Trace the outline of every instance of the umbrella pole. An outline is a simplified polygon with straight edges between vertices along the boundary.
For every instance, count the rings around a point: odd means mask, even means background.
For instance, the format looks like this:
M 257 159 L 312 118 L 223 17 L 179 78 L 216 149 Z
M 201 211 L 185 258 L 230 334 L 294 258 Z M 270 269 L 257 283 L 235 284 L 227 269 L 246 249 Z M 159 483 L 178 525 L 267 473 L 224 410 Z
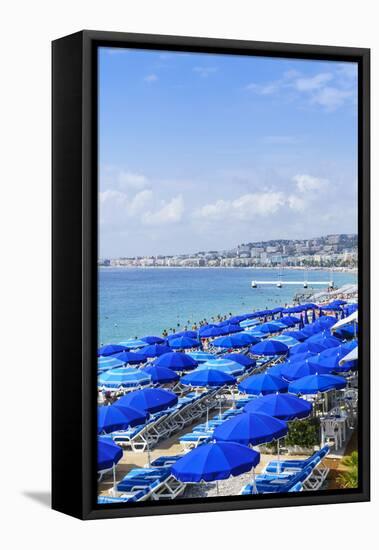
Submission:
M 219 494 L 219 489 L 218 480 L 216 480 L 216 490 L 218 496 Z
M 209 409 L 207 405 L 206 423 L 206 428 L 208 431 L 209 423 Z
M 254 494 L 258 494 L 256 483 L 255 468 L 253 468 L 253 490 Z
M 148 465 L 149 469 L 151 466 L 151 459 L 150 448 L 148 438 L 147 440 L 147 451 Z
M 116 466 L 117 465 L 113 464 L 113 469 L 112 467 L 113 473 L 113 488 L 112 490 L 113 496 L 116 496 Z
M 277 443 L 277 472 L 279 475 L 280 471 L 280 441 L 278 438 Z

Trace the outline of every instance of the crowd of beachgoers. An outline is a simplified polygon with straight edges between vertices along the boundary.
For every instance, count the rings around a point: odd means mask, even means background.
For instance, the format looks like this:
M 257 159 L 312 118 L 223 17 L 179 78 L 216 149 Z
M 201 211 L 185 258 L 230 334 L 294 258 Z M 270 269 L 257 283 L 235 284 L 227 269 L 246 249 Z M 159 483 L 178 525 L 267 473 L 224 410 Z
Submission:
M 164 330 L 160 336 L 146 336 L 103 345 L 98 351 L 98 465 L 99 504 L 132 503 L 149 500 L 176 499 L 223 495 L 255 496 L 264 493 L 293 493 L 326 489 L 330 480 L 328 457 L 341 457 L 356 428 L 358 392 L 358 295 L 352 288 L 347 291 L 328 293 L 318 302 L 297 303 L 238 315 L 225 314 Z M 317 427 L 315 441 L 299 443 L 293 439 L 294 428 L 305 424 Z

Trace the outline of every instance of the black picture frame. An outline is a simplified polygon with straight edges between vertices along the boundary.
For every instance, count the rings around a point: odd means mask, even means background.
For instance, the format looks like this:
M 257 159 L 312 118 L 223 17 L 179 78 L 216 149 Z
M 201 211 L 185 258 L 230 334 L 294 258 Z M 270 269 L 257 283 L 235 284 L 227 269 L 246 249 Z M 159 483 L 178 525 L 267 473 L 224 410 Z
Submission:
M 85 30 L 52 42 L 52 73 L 53 119 L 52 127 L 53 185 L 53 246 L 52 377 L 52 508 L 81 519 L 88 519 L 260 508 L 368 501 L 370 497 L 370 50 L 361 48 L 258 42 L 250 41 L 92 31 Z M 99 46 L 231 54 L 325 60 L 356 61 L 359 68 L 358 130 L 359 134 L 358 166 L 359 184 L 358 208 L 359 292 L 360 296 L 359 325 L 360 352 L 359 425 L 359 489 L 295 493 L 283 495 L 261 495 L 249 498 L 239 496 L 166 502 L 148 502 L 104 507 L 96 504 L 96 372 L 95 368 L 97 341 L 97 72 L 96 51 Z

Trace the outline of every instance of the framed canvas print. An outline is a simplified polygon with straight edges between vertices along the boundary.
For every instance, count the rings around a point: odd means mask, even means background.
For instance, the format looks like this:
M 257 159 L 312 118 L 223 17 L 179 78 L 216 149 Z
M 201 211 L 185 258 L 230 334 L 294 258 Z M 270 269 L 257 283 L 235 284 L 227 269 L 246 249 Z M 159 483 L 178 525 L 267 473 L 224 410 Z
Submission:
M 369 168 L 369 49 L 84 31 L 53 41 L 53 508 L 83 519 L 365 501 L 369 499 Z

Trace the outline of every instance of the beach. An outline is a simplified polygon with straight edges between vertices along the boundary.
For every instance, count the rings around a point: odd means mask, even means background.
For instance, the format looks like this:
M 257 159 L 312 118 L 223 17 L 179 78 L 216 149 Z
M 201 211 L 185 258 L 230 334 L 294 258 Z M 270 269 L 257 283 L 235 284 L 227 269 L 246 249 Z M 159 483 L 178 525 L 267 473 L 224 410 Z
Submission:
M 260 454 L 259 463 L 255 469 L 255 475 L 259 479 L 266 476 L 266 468 L 270 466 L 271 461 L 279 456 L 282 461 L 288 459 L 302 463 L 308 457 L 327 449 L 327 457 L 323 459 L 322 469 L 311 484 L 312 490 L 316 488 L 325 490 L 338 488 L 341 482 L 339 477 L 349 471 L 343 460 L 345 456 L 357 450 L 356 413 L 352 411 L 350 405 L 346 401 L 346 408 L 343 402 L 343 394 L 335 391 L 329 396 L 324 393 L 322 409 L 317 405 L 317 398 L 312 407 L 312 417 L 319 418 L 318 422 L 320 433 L 312 445 L 305 448 L 291 445 L 282 447 L 279 455 L 277 447 L 271 448 L 264 445 L 255 448 Z M 106 475 L 100 481 L 98 491 L 100 497 L 107 497 L 114 492 L 114 488 L 121 482 L 121 486 L 130 475 L 134 476 L 136 472 L 148 471 L 155 461 L 164 459 L 166 461 L 173 457 L 174 462 L 186 453 L 201 447 L 202 443 L 201 437 L 205 426 L 205 431 L 209 430 L 210 436 L 205 439 L 205 443 L 212 438 L 213 426 L 224 422 L 228 414 L 229 418 L 237 414 L 241 414 L 243 405 L 247 401 L 244 397 L 241 385 L 237 387 L 241 390 L 232 398 L 226 394 L 214 401 L 212 395 L 217 396 L 218 390 L 214 393 L 210 392 L 210 401 L 205 413 L 205 408 L 201 413 L 189 418 L 180 429 L 174 428 L 174 435 L 170 428 L 169 435 L 160 436 L 149 444 L 144 443 L 143 448 L 138 451 L 130 449 L 127 442 L 124 448 L 122 430 L 120 434 L 121 438 L 119 443 L 123 449 L 122 457 L 118 462 L 117 468 L 113 472 L 112 476 Z M 308 324 L 309 328 L 323 321 L 328 321 L 328 326 L 334 325 L 337 321 L 336 317 L 340 318 L 340 323 L 347 316 L 349 322 L 349 314 L 338 315 L 343 311 L 338 303 L 348 304 L 347 299 L 352 303 L 352 308 L 357 298 L 357 291 L 355 285 L 345 281 L 345 285 L 326 294 L 327 298 L 323 300 L 320 306 L 312 304 L 303 306 L 299 305 L 292 309 L 301 311 L 300 317 L 288 315 L 288 320 L 292 319 L 292 323 L 300 322 L 303 328 Z M 252 471 L 236 476 L 230 476 L 226 479 L 217 481 L 176 485 L 178 491 L 173 498 L 200 498 L 216 496 L 231 496 L 246 493 L 246 488 L 251 486 L 252 480 Z M 271 318 L 271 323 L 281 325 L 281 319 L 285 320 L 287 316 L 283 315 L 284 306 L 271 310 L 267 310 L 257 314 L 260 319 L 258 327 L 271 324 L 266 320 Z M 179 400 L 188 398 L 192 395 L 191 399 L 200 400 L 207 397 L 209 391 L 201 390 L 191 393 L 182 384 L 181 379 L 178 384 L 168 385 L 165 389 L 175 390 L 179 396 Z M 271 364 L 270 360 L 262 360 L 259 369 L 253 368 L 247 381 L 254 379 L 257 373 L 269 373 Z M 110 403 L 116 404 L 123 392 L 114 390 L 110 402 L 108 396 L 102 404 L 105 395 L 104 391 L 99 394 L 100 404 L 106 405 Z M 344 384 L 348 383 L 350 396 L 357 383 L 357 376 L 347 370 Z M 314 311 L 311 316 L 309 310 L 313 308 L 332 308 L 332 312 L 337 312 L 325 317 L 320 310 L 318 314 L 318 321 Z M 321 334 L 320 338 L 328 342 L 326 349 L 330 345 L 334 346 L 340 344 L 328 343 L 333 333 L 320 328 Z M 203 345 L 207 342 L 211 354 L 210 357 L 214 357 L 215 350 L 212 346 L 218 341 L 213 338 L 202 338 Z M 324 422 L 335 422 L 335 426 L 339 426 L 338 442 L 335 437 L 336 431 L 329 433 Z M 233 319 L 229 313 L 217 319 L 223 321 L 227 327 L 226 332 L 230 332 L 232 328 L 231 324 L 223 320 L 228 318 Z M 261 343 L 269 343 L 271 339 L 262 333 L 263 339 Z M 328 436 L 332 436 L 332 444 L 325 446 Z M 240 326 L 238 335 L 248 334 Z M 164 426 L 166 421 L 163 414 L 163 421 L 155 420 Z M 283 358 L 278 357 L 278 366 L 283 362 Z M 238 325 L 240 321 L 237 315 L 234 322 Z M 280 336 L 282 328 L 277 331 L 276 337 Z M 244 380 L 248 374 L 244 374 L 239 380 Z M 135 392 L 129 390 L 127 394 L 133 395 Z M 152 496 L 152 498 L 170 498 L 166 497 Z M 290 326 L 287 335 L 292 335 Z M 204 318 L 199 324 L 206 324 Z M 335 379 L 344 380 L 340 375 Z M 154 365 L 156 359 L 148 363 Z M 171 335 L 176 329 L 170 329 Z M 179 483 L 171 476 L 174 483 Z M 344 423 L 339 422 L 344 417 Z M 239 352 L 245 353 L 241 348 Z M 252 312 L 249 316 L 255 316 Z M 162 433 L 166 434 L 165 428 Z M 287 311 L 292 311 L 290 307 Z M 226 326 L 221 323 L 221 327 Z M 271 332 L 276 331 L 271 328 Z M 292 333 L 296 335 L 296 330 Z M 296 339 L 291 339 L 296 343 Z M 254 350 L 254 345 L 250 350 Z M 286 380 L 284 375 L 283 382 Z M 167 482 L 162 481 L 163 485 Z M 275 322 L 275 314 L 277 317 Z M 285 367 L 286 361 L 283 363 Z

